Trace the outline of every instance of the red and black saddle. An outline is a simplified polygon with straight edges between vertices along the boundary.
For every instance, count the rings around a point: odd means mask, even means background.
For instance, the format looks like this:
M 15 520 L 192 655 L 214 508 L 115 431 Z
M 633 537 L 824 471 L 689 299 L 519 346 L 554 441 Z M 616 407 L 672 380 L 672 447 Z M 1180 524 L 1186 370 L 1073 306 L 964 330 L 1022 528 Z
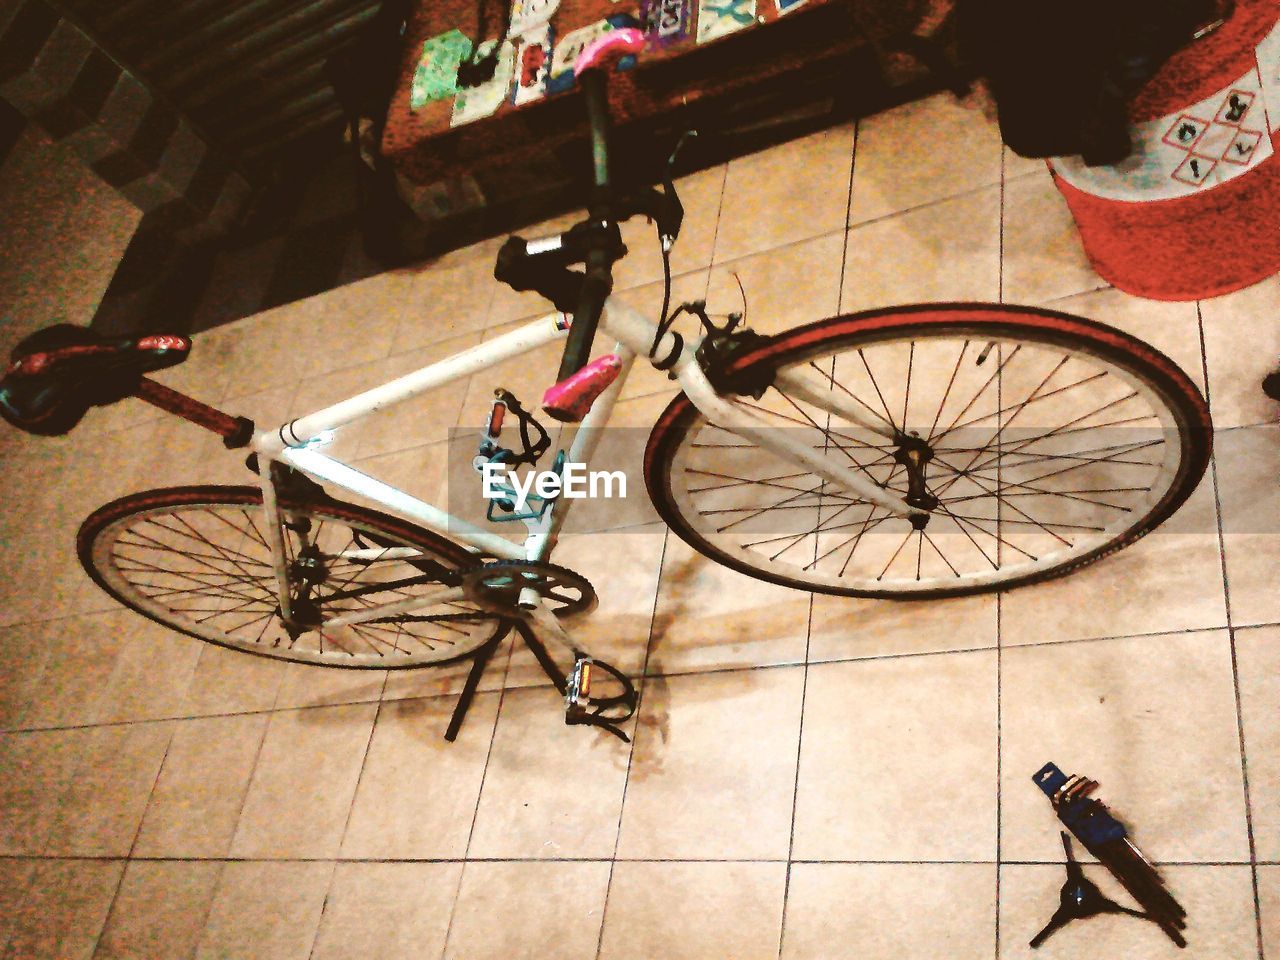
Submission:
M 91 330 L 70 324 L 58 324 L 39 331 L 23 339 L 10 353 L 10 364 L 0 381 L 0 416 L 12 425 L 30 433 L 49 436 L 65 434 L 76 426 L 90 407 L 113 403 L 136 392 L 140 378 L 146 373 L 181 363 L 190 353 L 191 339 L 177 334 L 151 334 L 129 337 L 106 337 Z

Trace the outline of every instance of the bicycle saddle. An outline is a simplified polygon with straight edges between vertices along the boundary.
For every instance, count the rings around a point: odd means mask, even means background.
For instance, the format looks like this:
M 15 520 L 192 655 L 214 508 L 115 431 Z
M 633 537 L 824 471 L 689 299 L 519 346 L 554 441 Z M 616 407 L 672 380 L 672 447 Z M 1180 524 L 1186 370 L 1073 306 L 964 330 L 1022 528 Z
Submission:
M 90 406 L 110 404 L 133 393 L 142 374 L 181 363 L 188 356 L 191 345 L 189 338 L 171 334 L 156 334 L 137 337 L 105 337 L 89 329 L 67 324 L 58 324 L 39 331 L 23 339 L 10 353 L 11 364 L 0 380 L 0 414 L 8 423 L 30 433 L 49 436 L 65 434 L 78 424 Z

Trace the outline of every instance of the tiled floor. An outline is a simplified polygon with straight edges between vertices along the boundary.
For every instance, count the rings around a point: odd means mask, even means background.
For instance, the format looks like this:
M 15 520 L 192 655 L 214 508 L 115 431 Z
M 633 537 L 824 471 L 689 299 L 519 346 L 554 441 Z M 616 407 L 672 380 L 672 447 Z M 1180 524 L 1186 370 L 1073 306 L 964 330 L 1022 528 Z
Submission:
M 78 570 L 73 543 L 79 520 L 109 497 L 162 483 L 246 481 L 239 459 L 187 424 L 165 422 L 134 402 L 97 412 L 70 438 L 48 441 L 1 435 L 0 647 L 7 655 L 0 694 L 0 956 L 18 958 L 673 958 L 1016 958 L 1055 907 L 1062 874 L 1056 820 L 1028 778 L 1046 760 L 1092 776 L 1189 911 L 1188 950 L 1180 953 L 1151 926 L 1121 917 L 1090 920 L 1059 933 L 1035 956 L 1159 958 L 1280 958 L 1280 505 L 1277 409 L 1256 386 L 1280 351 L 1280 279 L 1199 305 L 1139 301 L 1106 287 L 1088 268 L 1062 203 L 1042 167 L 1003 153 L 987 105 L 940 96 L 701 173 L 684 182 L 689 227 L 676 259 L 677 295 L 733 309 L 741 278 L 754 324 L 767 333 L 842 310 L 946 297 L 1047 303 L 1118 325 L 1162 347 L 1207 389 L 1219 431 L 1215 467 L 1173 523 L 1119 555 L 1065 580 L 994 596 L 909 605 L 815 597 L 750 580 L 708 563 L 638 507 L 627 535 L 570 534 L 556 558 L 593 576 L 603 603 L 578 635 L 591 650 L 645 677 L 633 745 L 560 723 L 557 699 L 523 648 L 506 649 L 488 675 L 456 744 L 441 739 L 463 678 L 459 668 L 393 674 L 329 671 L 257 659 L 179 637 L 114 607 Z M 498 333 L 540 306 L 491 283 L 492 242 L 265 313 L 199 338 L 192 361 L 164 375 L 171 383 L 260 419 L 296 414 Z M 447 427 L 473 426 L 496 384 L 532 397 L 552 376 L 556 346 L 486 378 L 413 403 L 339 445 L 366 469 L 425 497 L 459 492 L 445 465 Z M 638 428 L 653 420 L 670 390 L 662 376 L 640 374 L 628 386 L 618 415 Z M 657 261 L 643 249 L 618 273 L 628 301 L 656 306 Z M 1088 872 L 1113 897 L 1124 896 L 1096 864 Z

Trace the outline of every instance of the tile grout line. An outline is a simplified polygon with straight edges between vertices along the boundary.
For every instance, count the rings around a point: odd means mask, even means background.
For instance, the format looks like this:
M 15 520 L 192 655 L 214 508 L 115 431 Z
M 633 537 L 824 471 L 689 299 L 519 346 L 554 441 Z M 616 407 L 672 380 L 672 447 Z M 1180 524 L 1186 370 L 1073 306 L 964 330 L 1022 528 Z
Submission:
M 459 858 L 372 858 L 290 857 L 215 857 L 147 856 L 131 857 L 135 863 L 266 863 L 295 864 L 318 863 L 363 864 L 445 864 L 480 863 L 614 863 L 610 857 L 478 857 L 464 861 Z M 996 865 L 996 860 L 966 859 L 828 859 L 798 858 L 791 862 L 801 864 L 890 865 Z M 739 864 L 786 864 L 786 860 L 780 857 L 744 858 L 706 857 L 625 857 L 616 860 L 623 863 L 716 863 Z M 0 862 L 111 862 L 124 860 L 121 855 L 56 855 L 2 854 Z M 1151 861 L 1154 866 L 1193 868 L 1249 867 L 1248 860 L 1205 860 L 1197 861 L 1156 859 Z M 1002 861 L 1002 865 L 1062 867 L 1063 860 L 1010 859 Z M 1258 860 L 1259 866 L 1280 867 L 1280 860 Z M 1097 865 L 1099 860 L 1088 858 L 1080 861 L 1087 865 Z
M 787 913 L 791 887 L 803 739 L 803 731 L 809 673 L 815 595 L 810 591 L 808 598 L 806 635 L 796 748 L 796 758 L 786 866 L 784 880 L 782 909 L 778 934 L 777 959 L 782 960 L 785 943 Z M 843 300 L 850 232 L 848 222 L 851 212 L 857 161 L 857 149 L 861 123 L 855 120 L 844 219 L 846 227 L 842 240 L 836 301 L 837 313 Z M 814 555 L 818 553 L 818 541 L 815 537 Z M 818 526 L 821 529 L 821 507 L 819 507 Z M 830 429 L 831 417 L 828 412 L 826 426 Z
M 808 603 L 808 615 L 806 629 L 806 659 L 803 668 L 796 746 L 796 766 L 793 781 L 793 795 L 783 893 L 783 899 L 778 936 L 777 958 L 782 960 L 792 875 L 796 820 L 803 741 L 803 732 L 809 670 L 808 651 L 811 641 L 814 605 L 814 596 L 811 592 Z M 815 542 L 815 554 L 818 549 Z
M 451 903 L 440 955 L 442 960 L 447 956 L 449 942 L 468 863 L 470 859 L 470 850 L 491 758 L 507 690 L 506 682 L 514 656 L 516 639 L 513 638 L 503 670 L 503 679 L 501 687 L 497 690 L 498 700 L 478 790 L 462 858 L 454 895 Z M 517 632 L 513 626 L 512 633 Z
M 196 939 L 192 954 L 192 960 L 198 955 L 200 946 L 207 932 L 209 919 L 212 915 L 225 876 L 227 863 L 233 862 L 230 857 L 236 835 L 241 821 L 272 723 L 285 681 L 285 673 L 282 669 L 277 685 L 257 749 L 245 783 L 236 818 L 236 823 L 226 844 L 227 859 L 225 859 L 212 888 L 199 935 Z
M 661 581 L 671 533 L 670 528 L 663 524 L 663 545 L 658 564 L 658 575 L 650 617 L 650 625 L 641 670 L 635 721 L 619 809 L 613 854 L 609 861 L 609 867 L 595 953 L 595 959 L 599 960 L 603 947 L 605 926 L 609 900 L 621 837 L 621 831 L 632 766 L 641 729 L 640 711 L 648 670 L 649 659 L 653 647 L 657 608 L 661 592 Z M 699 270 L 704 271 L 704 298 L 710 287 L 711 265 L 715 259 L 715 249 L 718 238 L 728 177 L 729 163 L 723 164 L 723 172 L 715 215 L 715 222 L 709 256 L 710 262 Z M 677 278 L 673 275 L 671 279 L 673 284 Z
M 1003 686 L 1003 637 L 1002 630 L 1003 592 L 996 592 L 996 730 L 995 757 L 996 761 L 994 901 L 994 947 L 997 960 L 1001 953 L 1001 863 L 1003 836 L 1002 828 L 1003 720 L 1002 690 Z M 1000 173 L 997 282 L 998 301 L 1004 304 L 1004 258 L 1006 210 L 1005 206 L 1006 176 L 1006 152 L 1002 141 L 1000 151 Z M 1002 378 L 997 381 L 997 410 L 1004 409 L 1001 392 Z M 1002 501 L 997 498 L 997 531 L 1002 513 Z M 997 459 L 996 486 L 1000 488 L 1001 464 Z M 999 559 L 1002 544 L 998 542 L 996 548 Z
M 308 960 L 314 956 L 325 914 L 332 896 L 337 869 L 354 810 L 359 790 L 367 765 L 378 720 L 381 714 L 384 695 L 390 672 L 384 671 L 377 701 L 365 746 L 359 771 L 352 792 L 347 813 L 338 842 L 331 871 L 328 880 L 326 891 L 308 952 Z
M 135 829 L 128 850 L 123 857 L 121 872 L 99 930 L 95 938 L 92 955 L 96 954 L 116 908 L 141 832 L 147 809 L 149 808 L 157 786 L 161 772 L 168 757 L 176 730 L 171 730 L 165 744 L 164 752 L 158 765 Z M 177 721 L 168 721 L 176 725 Z
M 325 709 L 330 707 L 379 702 L 372 699 L 338 701 L 287 707 L 186 715 L 179 715 L 61 726 L 0 729 L 0 735 L 20 735 L 81 730 L 137 724 L 148 724 Z M 1224 625 L 1117 635 L 1041 641 L 1008 645 L 1008 650 L 1016 651 L 1077 644 L 1110 642 L 1218 632 L 1228 628 Z M 909 652 L 818 660 L 812 661 L 814 665 L 859 663 L 925 657 L 937 657 L 994 651 L 995 646 L 986 646 Z M 671 678 L 791 668 L 804 665 L 799 661 L 782 661 L 775 663 L 767 663 L 636 675 L 633 679 Z M 1243 625 L 1231 629 L 1249 631 L 1280 626 L 1279 621 Z M 446 693 L 396 698 L 400 701 L 443 699 L 457 694 Z M 548 680 L 504 688 L 514 690 L 543 688 L 552 685 Z
M 603 946 L 605 924 L 614 871 L 618 858 L 624 812 L 632 766 L 641 731 L 640 708 L 645 686 L 644 681 L 654 641 L 657 608 L 661 591 L 661 581 L 671 530 L 665 529 L 662 549 L 658 563 L 658 575 L 650 617 L 650 626 L 643 659 L 637 710 L 631 745 L 628 754 L 625 778 L 619 808 L 613 853 L 609 860 L 609 867 L 596 945 L 595 958 L 599 960 Z
M 1264 946 L 1257 862 L 1257 851 L 1252 812 L 1244 720 L 1236 639 L 1233 622 L 1223 523 L 1221 494 L 1216 455 L 1210 459 L 1210 477 L 1214 496 L 1218 546 L 1227 626 L 1228 647 L 1230 655 L 1245 810 L 1245 822 L 1249 853 L 1253 898 L 1257 955 L 1259 960 L 1264 959 Z M 1200 301 L 1196 301 L 1202 372 L 1204 378 L 1206 399 L 1212 415 L 1211 387 L 1209 376 L 1203 314 Z

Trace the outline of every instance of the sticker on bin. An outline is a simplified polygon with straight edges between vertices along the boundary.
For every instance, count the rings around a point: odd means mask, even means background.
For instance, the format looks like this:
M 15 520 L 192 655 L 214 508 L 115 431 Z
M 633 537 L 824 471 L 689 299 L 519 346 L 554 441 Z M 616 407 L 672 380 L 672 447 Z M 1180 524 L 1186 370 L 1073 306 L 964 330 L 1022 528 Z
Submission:
M 641 0 L 640 17 L 643 31 L 652 44 L 661 47 L 683 40 L 689 35 L 692 21 L 692 0 Z
M 541 28 L 525 35 L 517 57 L 515 90 L 512 101 L 518 106 L 543 97 L 546 92 L 546 85 L 550 72 L 553 49 L 554 32 L 549 24 L 544 24 Z
M 1080 157 L 1055 158 L 1052 162 L 1055 171 L 1070 185 L 1096 197 L 1130 202 L 1172 199 L 1205 192 L 1244 174 L 1272 155 L 1272 137 L 1278 123 L 1274 107 L 1280 107 L 1280 24 L 1257 46 L 1254 65 L 1243 75 L 1210 96 L 1170 114 L 1129 128 L 1134 148 L 1129 158 L 1113 166 L 1087 167 Z
M 513 0 L 508 34 L 512 37 L 526 37 L 533 32 L 548 24 L 559 5 L 559 0 Z
M 455 98 L 451 124 L 455 127 L 492 115 L 507 98 L 514 72 L 514 48 L 510 41 L 504 41 L 498 53 L 497 63 L 493 78 L 477 86 L 459 89 Z M 478 54 L 481 59 L 494 49 L 496 41 L 490 40 L 482 44 L 478 50 Z
M 744 28 L 756 22 L 756 0 L 700 0 L 697 29 L 697 43 L 704 43 Z
M 430 102 L 454 96 L 457 91 L 457 74 L 459 66 L 472 52 L 472 41 L 459 31 L 454 29 L 424 41 L 422 54 L 413 76 L 410 97 L 410 109 L 417 111 Z

